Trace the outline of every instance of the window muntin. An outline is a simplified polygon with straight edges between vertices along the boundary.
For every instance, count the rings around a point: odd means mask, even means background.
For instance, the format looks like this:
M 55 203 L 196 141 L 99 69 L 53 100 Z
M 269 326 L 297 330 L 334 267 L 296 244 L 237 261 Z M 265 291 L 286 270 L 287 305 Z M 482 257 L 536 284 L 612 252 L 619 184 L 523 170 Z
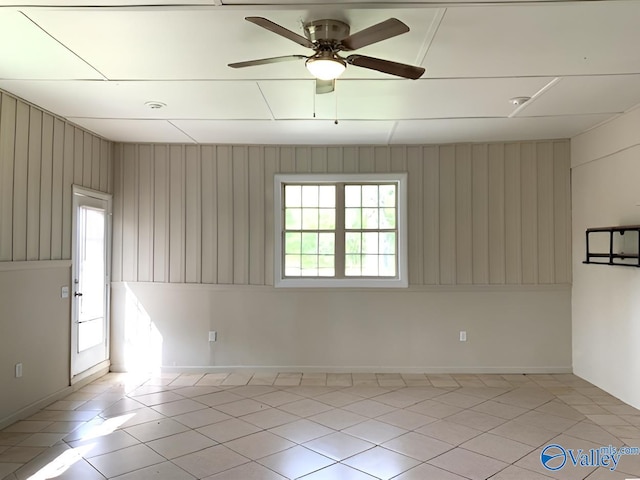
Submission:
M 276 175 L 275 187 L 279 193 L 276 197 L 276 286 L 406 286 L 406 174 L 356 174 L 334 175 L 318 174 L 314 175 Z

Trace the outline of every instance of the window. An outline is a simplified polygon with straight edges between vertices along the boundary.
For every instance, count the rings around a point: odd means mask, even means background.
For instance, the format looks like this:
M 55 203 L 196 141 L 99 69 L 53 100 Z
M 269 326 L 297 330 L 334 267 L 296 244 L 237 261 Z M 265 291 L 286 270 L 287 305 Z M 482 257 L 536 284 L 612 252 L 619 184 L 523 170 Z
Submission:
M 403 287 L 407 287 L 406 174 L 318 174 L 292 175 L 275 176 L 275 286 L 304 287 Z

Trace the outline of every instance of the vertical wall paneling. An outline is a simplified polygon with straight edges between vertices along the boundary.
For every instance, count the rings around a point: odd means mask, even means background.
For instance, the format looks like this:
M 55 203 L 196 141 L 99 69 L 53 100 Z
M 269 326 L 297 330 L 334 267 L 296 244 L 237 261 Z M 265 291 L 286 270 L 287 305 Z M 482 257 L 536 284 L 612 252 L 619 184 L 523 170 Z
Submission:
M 114 271 L 119 260 L 123 279 L 140 281 L 272 285 L 274 258 L 273 174 L 280 172 L 318 172 L 407 171 L 409 180 L 409 280 L 412 285 L 563 283 L 569 282 L 569 144 L 565 141 L 542 142 L 383 147 L 257 146 L 118 145 L 114 169 L 116 196 L 123 204 L 115 209 L 122 232 L 114 231 Z
M 135 145 L 127 144 L 124 147 L 124 156 L 125 160 L 122 165 L 123 177 L 123 185 L 122 194 L 125 207 L 122 213 L 123 224 L 122 251 L 122 281 L 138 281 L 138 257 L 139 247 L 138 243 L 139 229 L 138 215 L 140 206 L 138 197 L 139 185 L 138 171 L 139 163 L 139 146 Z
M 139 145 L 138 150 L 138 199 L 137 244 L 136 248 L 138 253 L 137 264 L 137 281 L 149 282 L 153 280 L 154 236 L 153 226 L 154 222 L 153 194 L 154 180 L 154 166 L 152 160 L 152 146 L 148 145 Z
M 521 169 L 520 144 L 513 143 L 505 145 L 505 263 L 505 279 L 507 284 L 520 284 L 522 281 L 522 247 L 521 186 Z
M 201 283 L 201 271 L 202 261 L 201 252 L 202 232 L 201 217 L 202 219 L 201 204 L 201 188 L 200 147 L 190 145 L 185 148 L 186 157 L 185 162 L 185 222 L 186 228 L 185 251 L 186 255 L 185 259 L 186 263 L 185 268 L 185 281 L 189 283 Z
M 51 259 L 52 194 L 53 164 L 53 136 L 54 118 L 48 114 L 44 114 L 42 118 L 41 172 L 40 193 L 39 198 L 40 202 L 39 209 L 39 252 L 38 257 L 41 261 Z
M 545 284 L 550 284 L 554 283 L 555 270 L 554 261 L 554 188 L 553 145 L 550 141 L 537 144 L 536 154 L 537 158 L 537 209 L 538 231 L 537 257 L 538 261 L 538 283 Z
M 249 283 L 255 285 L 261 285 L 265 283 L 264 271 L 265 241 L 265 202 L 264 153 L 261 147 L 248 147 L 249 209 Z M 326 156 L 322 155 L 319 159 L 312 156 L 312 167 L 321 166 L 321 172 L 326 171 Z
M 15 99 L 3 93 L 0 97 L 0 261 L 11 261 L 13 257 L 13 227 L 14 163 L 16 123 L 16 111 L 17 103 Z
M 456 283 L 461 284 L 473 284 L 472 269 L 473 265 L 472 258 L 473 251 L 472 238 L 473 233 L 472 228 L 472 174 L 471 149 L 469 145 L 459 145 L 455 147 L 456 177 L 456 207 L 455 212 L 456 224 L 455 241 L 456 249 Z
M 169 282 L 170 212 L 169 204 L 170 192 L 170 169 L 167 145 L 155 145 L 152 150 L 154 159 L 153 166 L 153 213 L 154 217 L 153 228 L 154 233 L 153 238 L 153 281 L 158 282 Z
M 440 203 L 440 178 L 438 152 L 438 147 L 434 146 L 423 147 L 423 167 L 422 190 L 423 214 L 422 236 L 423 260 L 423 283 L 431 285 L 438 284 L 440 280 L 440 268 L 439 264 L 440 252 L 440 244 L 439 240 L 440 236 L 439 225 L 440 219 L 439 215 Z
M 92 135 L 88 132 L 82 132 L 81 136 L 82 138 L 82 146 L 83 150 L 82 159 L 82 185 L 88 188 L 92 187 L 91 186 L 92 179 L 93 157 L 92 159 L 93 151 L 93 139 Z M 79 131 L 76 131 L 76 134 L 79 134 Z
M 114 145 L 110 142 L 106 142 L 108 143 L 107 154 L 107 160 L 108 164 L 107 169 L 107 188 L 105 191 L 109 193 L 113 193 L 114 189 L 114 176 L 113 159 Z
M 488 206 L 489 260 L 489 276 L 488 280 L 490 284 L 502 284 L 506 283 L 505 272 L 505 179 L 504 144 L 493 144 L 489 145 L 488 156 Z
M 124 226 L 123 222 L 124 202 L 123 188 L 124 184 L 123 176 L 124 148 L 123 144 L 118 144 L 114 149 L 114 163 L 113 161 L 114 177 L 113 202 L 112 209 L 113 213 L 112 250 L 112 281 L 123 281 L 122 269 L 123 255 L 123 232 Z
M 440 185 L 444 187 L 439 189 L 439 219 L 440 279 L 440 283 L 447 285 L 456 283 L 456 170 L 455 147 L 450 145 L 440 147 L 439 163 Z
M 249 279 L 249 205 L 248 198 L 249 194 L 248 187 L 248 168 L 247 147 L 233 147 L 232 152 L 233 158 L 232 162 L 233 176 L 233 240 L 234 244 L 233 253 L 233 267 L 234 265 L 233 283 L 238 284 L 247 284 Z M 306 152 L 306 167 L 310 168 L 310 159 L 308 156 L 308 149 L 304 148 L 302 152 Z
M 29 261 L 34 261 L 39 259 L 40 223 L 40 199 L 41 177 L 42 153 L 42 111 L 31 106 L 29 116 L 29 135 L 28 158 L 27 202 L 27 246 L 26 259 Z
M 231 147 L 224 146 L 218 147 L 217 160 L 218 173 L 217 180 L 218 229 L 218 278 L 217 283 L 222 284 L 233 284 L 234 268 L 233 262 L 234 258 L 234 231 L 233 222 L 234 218 L 233 193 L 233 169 L 231 153 Z
M 53 161 L 52 172 L 51 215 L 52 220 L 51 233 L 51 259 L 55 260 L 62 259 L 62 229 L 63 207 L 63 180 L 64 158 L 64 137 L 65 125 L 62 120 L 55 117 L 53 127 L 53 144 L 52 151 Z
M 169 205 L 170 215 L 169 226 L 170 230 L 169 249 L 169 278 L 170 282 L 180 283 L 185 281 L 185 233 L 184 210 L 184 165 L 183 146 L 171 145 L 169 148 L 170 184 Z
M 77 185 L 83 185 L 83 174 L 84 162 L 83 158 L 84 152 L 84 140 L 83 136 L 84 132 L 79 128 L 73 128 L 74 131 L 73 136 L 73 168 L 74 166 L 73 175 L 73 183 Z
M 91 178 L 90 187 L 95 190 L 99 190 L 100 186 L 100 168 L 101 156 L 100 139 L 97 137 L 92 137 L 88 133 L 91 143 Z
M 217 268 L 218 236 L 217 229 L 218 225 L 217 208 L 217 166 L 215 154 L 215 147 L 211 146 L 201 146 L 202 161 L 201 172 L 202 196 L 202 282 L 212 284 L 217 283 Z
M 265 284 L 270 285 L 274 284 L 274 218 L 274 191 L 273 187 L 275 174 L 278 170 L 278 147 L 264 147 L 264 223 L 265 227 L 264 232 L 264 272 Z M 330 152 L 329 158 L 332 157 Z
M 311 147 L 311 172 L 316 173 L 323 173 L 327 172 L 327 148 L 321 147 Z
M 422 172 L 423 166 L 422 147 L 409 147 L 407 152 L 408 176 L 408 232 L 409 236 L 408 243 L 408 255 L 411 260 L 409 263 L 409 283 L 414 284 L 423 284 L 422 239 L 422 221 L 423 217 L 422 213 Z
M 17 106 L 16 119 L 15 146 L 13 187 L 13 261 L 26 261 L 27 235 L 27 229 L 28 159 L 29 137 L 29 119 L 30 107 L 20 101 Z
M 474 145 L 472 148 L 472 259 L 472 278 L 474 284 L 489 284 L 489 216 L 488 199 L 489 195 L 488 186 L 488 145 L 484 144 L 482 145 Z
M 63 169 L 62 214 L 62 258 L 71 259 L 71 247 L 72 197 L 72 185 L 74 182 L 74 138 L 75 128 L 69 124 L 65 124 L 64 131 Z
M 536 144 L 528 142 L 521 145 L 521 184 L 522 210 L 521 214 L 522 222 L 522 282 L 525 284 L 535 284 L 538 280 L 538 222 L 537 181 L 536 177 L 537 173 L 537 167 Z
M 99 178 L 98 185 L 97 189 L 103 192 L 110 192 L 109 187 L 109 171 L 111 170 L 110 157 L 110 144 L 107 140 L 99 139 L 99 147 L 100 151 L 99 156 L 99 170 L 98 174 Z
M 554 192 L 554 244 L 553 249 L 555 261 L 555 283 L 571 283 L 571 222 L 570 207 L 571 203 L 570 180 L 570 164 L 569 145 L 565 142 L 554 142 L 553 164 Z

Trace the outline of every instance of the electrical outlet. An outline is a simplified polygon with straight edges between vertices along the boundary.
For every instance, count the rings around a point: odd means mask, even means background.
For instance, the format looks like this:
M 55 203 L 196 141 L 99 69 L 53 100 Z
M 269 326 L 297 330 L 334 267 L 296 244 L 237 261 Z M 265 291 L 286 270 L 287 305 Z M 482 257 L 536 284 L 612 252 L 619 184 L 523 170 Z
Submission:
M 21 378 L 23 374 L 23 365 L 22 363 L 19 363 L 15 364 L 15 377 L 17 378 Z
M 69 288 L 68 286 L 64 286 L 62 287 L 61 288 L 61 298 L 68 298 L 69 296 Z
M 209 331 L 209 337 L 208 335 L 209 341 L 210 342 L 216 342 L 217 340 L 217 332 L 215 331 Z
M 460 342 L 466 342 L 467 340 L 467 332 L 465 331 L 460 331 L 459 338 Z

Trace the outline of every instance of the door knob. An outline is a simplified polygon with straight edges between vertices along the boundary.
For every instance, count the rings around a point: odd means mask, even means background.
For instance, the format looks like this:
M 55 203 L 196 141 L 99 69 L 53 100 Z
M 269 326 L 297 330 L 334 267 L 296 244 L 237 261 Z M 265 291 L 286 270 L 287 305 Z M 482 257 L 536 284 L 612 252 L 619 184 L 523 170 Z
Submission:
M 74 295 L 74 296 L 79 297 L 83 296 L 83 294 L 79 292 L 75 292 Z

